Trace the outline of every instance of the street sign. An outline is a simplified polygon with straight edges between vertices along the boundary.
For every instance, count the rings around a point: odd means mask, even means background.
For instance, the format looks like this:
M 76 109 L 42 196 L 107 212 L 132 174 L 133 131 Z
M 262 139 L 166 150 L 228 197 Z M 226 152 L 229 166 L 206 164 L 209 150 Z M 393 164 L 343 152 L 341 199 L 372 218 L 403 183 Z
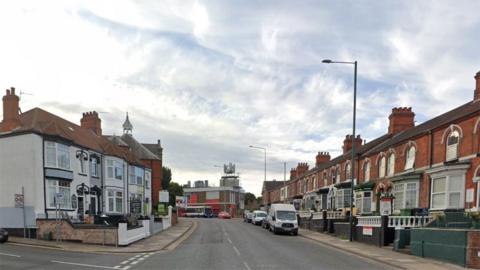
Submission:
M 16 208 L 23 208 L 24 206 L 24 195 L 22 194 L 14 194 L 15 209 Z
M 159 191 L 159 202 L 164 203 L 168 203 L 169 201 L 169 192 L 167 191 Z
M 176 207 L 183 208 L 187 207 L 186 206 L 186 197 L 182 196 L 176 196 L 176 200 L 175 201 L 176 203 Z
M 55 203 L 56 205 L 60 205 L 63 204 L 64 197 L 62 193 L 56 193 L 55 196 Z

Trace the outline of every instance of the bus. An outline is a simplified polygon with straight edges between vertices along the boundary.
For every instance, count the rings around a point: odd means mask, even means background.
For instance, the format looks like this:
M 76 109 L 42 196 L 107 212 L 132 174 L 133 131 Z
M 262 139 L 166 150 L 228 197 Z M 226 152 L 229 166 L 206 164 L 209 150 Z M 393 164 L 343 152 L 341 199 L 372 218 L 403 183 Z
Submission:
M 214 215 L 210 206 L 188 206 L 184 209 L 184 213 L 185 217 L 211 217 Z

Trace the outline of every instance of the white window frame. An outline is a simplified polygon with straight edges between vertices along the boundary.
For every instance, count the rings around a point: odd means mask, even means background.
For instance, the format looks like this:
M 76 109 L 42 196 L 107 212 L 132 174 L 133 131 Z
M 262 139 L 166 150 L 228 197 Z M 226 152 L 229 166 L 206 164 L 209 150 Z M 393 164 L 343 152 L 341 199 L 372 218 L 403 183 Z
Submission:
M 430 200 L 431 210 L 457 209 L 463 209 L 465 206 L 465 173 L 455 173 L 453 174 L 445 174 L 434 177 L 431 181 L 432 186 L 430 194 Z M 461 183 L 463 183 L 459 189 L 460 191 L 454 190 L 456 191 L 449 191 L 449 185 L 451 177 L 461 177 L 462 179 Z M 459 208 L 449 206 L 450 202 L 450 194 L 460 192 Z M 434 181 L 438 180 L 445 178 L 445 188 L 442 192 L 438 192 L 434 193 Z M 433 196 L 439 194 L 444 194 L 444 205 L 440 207 L 434 207 L 433 202 Z
M 386 157 L 384 156 L 382 156 L 379 162 L 378 171 L 379 169 L 379 178 L 381 178 L 385 177 L 386 169 Z
M 366 162 L 364 165 L 364 182 L 369 182 L 370 180 L 370 162 Z
M 145 171 L 145 187 L 146 189 L 150 189 L 151 187 L 151 172 L 146 170 Z
M 87 165 L 88 157 L 86 161 L 84 157 L 82 153 L 79 157 L 78 156 L 79 164 L 79 168 L 80 174 L 87 174 Z
M 98 158 L 96 157 L 92 157 L 91 155 L 90 162 L 90 172 L 91 176 L 96 177 L 98 177 Z
M 419 204 L 419 182 L 417 181 L 402 181 L 400 182 L 394 183 L 394 186 L 392 190 L 393 194 L 395 197 L 393 204 L 395 213 L 399 213 L 401 209 L 410 209 L 417 208 Z M 407 188 L 409 184 L 415 184 L 415 201 L 412 205 L 407 208 L 406 204 L 407 200 L 407 191 L 411 191 L 412 190 Z M 398 205 L 397 200 L 399 193 L 401 193 L 403 197 L 402 204 L 397 210 Z M 397 192 L 396 187 L 401 186 L 399 185 L 402 185 L 402 190 Z
M 139 185 L 143 185 L 144 181 L 144 169 L 139 167 L 135 167 L 135 184 Z
M 355 192 L 355 205 L 358 214 L 368 214 L 372 213 L 372 205 L 373 191 L 367 190 L 369 191 L 361 191 Z M 368 201 L 369 203 L 369 209 L 367 212 L 365 208 L 366 203 L 364 202 Z M 365 193 L 369 193 L 370 195 L 369 197 L 365 196 Z
M 396 154 L 392 153 L 388 156 L 387 163 L 387 176 L 393 176 L 395 173 L 395 155 Z
M 405 170 L 409 170 L 414 168 L 415 164 L 416 154 L 416 149 L 414 146 L 410 146 L 407 151 L 406 153 L 405 166 Z
M 449 135 L 446 141 L 446 161 L 454 160 L 458 158 L 458 153 L 460 141 L 460 134 L 457 130 L 453 130 Z M 455 134 L 458 139 L 457 138 L 457 143 L 450 145 L 449 146 L 449 141 L 451 137 L 453 137 Z
M 351 201 L 350 195 L 351 189 L 349 188 L 343 188 L 341 189 L 337 189 L 335 196 L 336 204 L 335 202 L 336 206 L 337 209 L 346 208 L 350 207 L 350 199 Z
M 46 181 L 47 192 L 46 193 L 47 208 L 55 208 L 54 198 L 57 193 L 63 193 L 63 202 L 60 206 L 60 209 L 65 210 L 73 210 L 72 206 L 71 197 L 72 193 L 71 188 L 71 183 L 70 181 L 51 179 L 47 178 Z
M 125 193 L 121 190 L 115 189 L 108 189 L 107 192 L 107 212 L 112 213 L 123 213 L 124 203 L 123 194 Z M 119 210 L 118 204 L 120 201 L 120 208 Z
M 70 157 L 70 147 L 67 145 L 51 141 L 45 141 L 44 147 L 45 151 L 45 162 L 44 166 L 47 167 L 56 168 L 66 170 L 71 170 Z M 61 159 L 64 154 L 65 156 L 65 166 L 61 166 L 63 162 L 60 162 L 60 157 Z M 54 154 L 54 157 L 49 155 L 51 155 Z

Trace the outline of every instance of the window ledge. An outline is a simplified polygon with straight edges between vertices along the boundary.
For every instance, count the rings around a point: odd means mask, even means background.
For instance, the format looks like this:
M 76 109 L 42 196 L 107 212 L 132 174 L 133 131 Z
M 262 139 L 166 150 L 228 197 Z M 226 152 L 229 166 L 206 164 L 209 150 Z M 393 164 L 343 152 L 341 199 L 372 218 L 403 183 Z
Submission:
M 78 173 L 78 175 L 85 176 L 89 176 L 87 174 L 83 173 Z

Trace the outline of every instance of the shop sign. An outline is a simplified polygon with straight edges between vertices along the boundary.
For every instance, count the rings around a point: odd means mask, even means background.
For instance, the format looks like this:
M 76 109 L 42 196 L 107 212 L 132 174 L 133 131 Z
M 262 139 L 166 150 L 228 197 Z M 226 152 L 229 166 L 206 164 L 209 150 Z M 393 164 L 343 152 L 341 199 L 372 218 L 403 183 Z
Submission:
M 373 227 L 368 227 L 364 226 L 363 228 L 362 226 L 362 233 L 363 235 L 372 236 L 373 234 Z
M 167 191 L 159 191 L 159 202 L 164 203 L 168 203 L 169 201 L 169 192 Z
M 23 208 L 24 206 L 24 195 L 22 194 L 14 194 L 15 209 L 16 208 Z
M 382 216 L 387 216 L 391 214 L 392 210 L 392 203 L 393 199 L 388 197 L 384 198 L 381 198 L 380 203 L 380 212 Z

